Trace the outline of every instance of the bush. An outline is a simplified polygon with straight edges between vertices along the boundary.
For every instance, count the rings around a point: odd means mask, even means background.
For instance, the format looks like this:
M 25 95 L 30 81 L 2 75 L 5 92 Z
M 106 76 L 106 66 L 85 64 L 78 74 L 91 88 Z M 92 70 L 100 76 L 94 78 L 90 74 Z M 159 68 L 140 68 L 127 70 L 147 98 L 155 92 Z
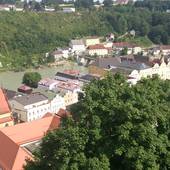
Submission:
M 27 85 L 31 87 L 36 88 L 38 87 L 38 83 L 41 79 L 41 75 L 37 72 L 28 72 L 26 73 L 25 73 L 23 77 L 23 81 L 22 82 Z

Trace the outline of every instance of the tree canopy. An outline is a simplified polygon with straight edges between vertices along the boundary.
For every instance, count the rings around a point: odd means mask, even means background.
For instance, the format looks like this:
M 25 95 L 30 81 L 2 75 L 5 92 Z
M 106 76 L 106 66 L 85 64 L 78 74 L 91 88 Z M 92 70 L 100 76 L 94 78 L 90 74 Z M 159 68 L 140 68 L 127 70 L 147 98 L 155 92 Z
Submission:
M 104 0 L 103 3 L 105 7 L 109 7 L 113 6 L 113 0 Z
M 156 76 L 150 79 L 142 79 L 136 86 L 130 86 L 120 74 L 116 74 L 115 77 L 109 76 L 102 80 L 95 80 L 90 84 L 85 87 L 85 94 L 78 104 L 71 108 L 72 116 L 63 120 L 60 128 L 55 131 L 51 132 L 43 139 L 40 150 L 35 153 L 35 162 L 29 161 L 27 166 L 24 168 L 27 170 L 44 170 L 48 169 L 65 170 L 110 170 L 145 170 L 168 170 L 170 167 L 170 80 L 162 81 Z
M 79 8 L 91 8 L 92 7 L 94 3 L 93 0 L 76 0 L 75 2 L 75 6 Z
M 23 77 L 23 83 L 31 87 L 36 88 L 37 88 L 38 84 L 38 83 L 41 79 L 41 75 L 37 72 L 26 72 Z

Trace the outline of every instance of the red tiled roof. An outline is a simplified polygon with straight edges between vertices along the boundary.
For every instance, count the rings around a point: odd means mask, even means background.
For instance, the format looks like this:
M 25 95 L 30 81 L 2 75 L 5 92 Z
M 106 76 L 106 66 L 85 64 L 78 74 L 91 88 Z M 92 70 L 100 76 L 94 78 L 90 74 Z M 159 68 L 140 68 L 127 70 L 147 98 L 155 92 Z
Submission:
M 1 167 L 7 170 L 19 170 L 23 169 L 23 165 L 25 164 L 25 159 L 30 158 L 28 159 L 32 159 L 32 156 L 13 141 L 6 135 L 2 132 L 0 130 L 0 167 Z
M 48 117 L 53 116 L 53 114 L 49 112 L 45 114 L 42 118 L 44 118 Z
M 13 118 L 11 117 L 6 117 L 4 118 L 0 118 L 0 124 L 8 122 L 13 121 Z
M 64 73 L 73 75 L 77 75 L 81 73 L 80 72 L 79 70 L 64 70 Z
M 56 116 L 52 116 L 55 118 L 53 118 L 49 127 L 48 131 L 54 130 L 59 127 L 60 123 L 60 117 Z
M 66 110 L 62 109 L 61 109 L 57 112 L 56 116 L 57 115 L 61 117 L 64 117 L 69 116 L 72 114 Z
M 107 49 L 106 46 L 105 48 L 103 44 L 95 44 L 97 45 L 92 45 L 88 46 L 89 51 L 90 50 L 97 49 Z
M 0 87 L 0 114 L 2 114 L 10 112 L 10 110 L 8 102 L 6 97 L 2 89 Z
M 160 48 L 160 50 L 170 50 L 170 45 L 161 45 Z
M 53 130 L 54 128 L 58 128 L 60 123 L 60 117 L 56 116 L 50 116 L 41 119 L 30 122 L 29 122 L 18 124 L 14 126 L 2 128 L 1 131 L 14 141 L 16 143 L 20 145 L 25 144 L 29 142 L 30 142 L 41 139 L 49 130 Z M 54 120 L 55 122 L 55 127 L 53 123 L 51 128 L 51 124 Z M 28 133 L 25 133 L 26 132 Z
M 30 87 L 25 85 L 22 85 L 17 89 L 25 91 L 30 90 L 32 89 Z
M 49 116 L 29 123 L 24 123 L 9 127 L 3 128 L 0 131 L 0 167 L 4 168 L 6 170 L 22 170 L 25 163 L 25 159 L 33 159 L 31 154 L 25 149 L 20 146 L 20 145 L 24 144 L 38 140 L 40 140 L 48 131 L 53 130 L 59 127 L 60 121 L 60 117 L 58 116 Z
M 131 43 L 125 42 L 115 42 L 117 43 L 113 43 L 113 47 L 122 48 L 126 47 L 130 48 L 134 48 L 136 45 Z

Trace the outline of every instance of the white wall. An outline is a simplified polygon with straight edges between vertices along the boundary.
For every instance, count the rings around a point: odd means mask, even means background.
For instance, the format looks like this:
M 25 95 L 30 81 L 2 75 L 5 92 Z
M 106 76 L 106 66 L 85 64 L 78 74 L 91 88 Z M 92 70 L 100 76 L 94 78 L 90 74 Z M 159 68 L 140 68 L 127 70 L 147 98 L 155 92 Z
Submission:
M 62 108 L 65 109 L 65 105 L 64 98 L 60 97 L 62 96 L 57 95 L 52 101 L 46 100 L 29 105 L 25 106 L 22 105 L 16 101 L 15 100 L 15 99 L 11 101 L 11 106 L 15 112 L 19 114 L 20 121 L 21 120 L 27 122 L 29 122 L 38 119 L 42 118 L 47 112 L 53 113 L 57 113 L 61 107 Z

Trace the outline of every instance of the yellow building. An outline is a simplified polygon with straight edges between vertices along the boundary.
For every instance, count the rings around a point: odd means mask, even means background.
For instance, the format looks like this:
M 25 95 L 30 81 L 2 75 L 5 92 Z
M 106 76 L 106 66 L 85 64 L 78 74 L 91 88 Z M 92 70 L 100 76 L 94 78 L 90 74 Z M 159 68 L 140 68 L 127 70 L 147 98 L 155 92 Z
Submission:
M 78 93 L 69 91 L 65 93 L 63 97 L 64 97 L 65 105 L 66 106 L 68 106 L 74 104 L 78 102 Z
M 9 104 L 5 95 L 2 89 L 0 89 L 0 128 L 7 127 L 5 126 L 10 126 L 14 125 L 14 123 L 11 110 Z
M 100 40 L 99 37 L 91 36 L 93 37 L 88 37 L 84 39 L 86 47 L 87 46 L 93 45 L 100 44 Z

